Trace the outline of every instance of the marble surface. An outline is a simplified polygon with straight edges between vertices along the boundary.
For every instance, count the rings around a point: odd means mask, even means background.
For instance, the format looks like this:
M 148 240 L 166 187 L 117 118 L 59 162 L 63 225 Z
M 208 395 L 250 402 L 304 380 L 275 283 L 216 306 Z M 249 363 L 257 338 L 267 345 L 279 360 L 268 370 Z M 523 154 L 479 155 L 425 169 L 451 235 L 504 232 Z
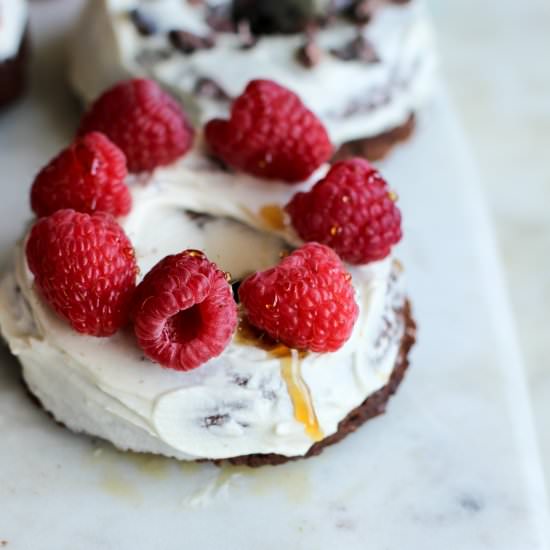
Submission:
M 252 472 L 204 465 L 181 466 L 173 461 L 116 453 L 103 444 L 67 432 L 30 404 L 19 383 L 17 366 L 5 350 L 0 351 L 0 503 L 0 539 L 9 549 L 94 548 L 121 549 L 201 547 L 205 549 L 260 548 L 318 549 L 339 547 L 400 550 L 404 548 L 530 550 L 547 549 L 547 505 L 518 348 L 476 172 L 455 119 L 443 96 L 422 115 L 416 138 L 396 152 L 384 169 L 400 194 L 408 238 L 401 248 L 420 326 L 419 343 L 413 354 L 414 365 L 388 413 L 316 459 Z M 78 109 L 63 81 L 64 42 L 54 31 L 69 12 L 60 17 L 59 0 L 35 4 L 34 20 L 36 56 L 33 91 L 25 101 L 0 117 L 0 178 L 5 192 L 0 203 L 0 263 L 6 260 L 10 245 L 28 217 L 27 186 L 38 167 L 62 145 L 74 131 Z
M 550 3 L 546 0 L 531 0 L 524 2 L 501 0 L 495 9 L 495 3 L 466 0 L 459 2 L 431 1 L 431 8 L 438 29 L 443 71 L 481 172 L 484 191 L 497 231 L 498 242 L 504 265 L 527 371 L 546 475 L 547 488 L 550 492 L 550 345 L 548 315 L 550 304 L 550 216 L 547 211 L 550 200 L 550 172 L 549 167 L 550 133 L 550 64 L 545 57 L 550 51 Z

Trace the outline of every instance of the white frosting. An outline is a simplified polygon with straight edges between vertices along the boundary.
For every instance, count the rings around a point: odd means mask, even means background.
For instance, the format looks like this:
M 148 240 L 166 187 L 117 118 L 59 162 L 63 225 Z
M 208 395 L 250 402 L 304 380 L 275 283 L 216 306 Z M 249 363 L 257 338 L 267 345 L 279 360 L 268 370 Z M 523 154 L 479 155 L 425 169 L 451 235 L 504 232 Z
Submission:
M 26 0 L 0 0 L 0 61 L 14 57 L 18 52 L 26 26 L 28 17 L 28 8 Z
M 305 103 L 323 120 L 335 144 L 339 144 L 352 139 L 376 135 L 402 124 L 421 106 L 431 92 L 433 81 L 434 60 L 432 32 L 423 8 L 416 0 L 405 6 L 383 6 L 363 31 L 380 58 L 380 62 L 368 64 L 362 61 L 342 61 L 327 53 L 314 68 L 306 68 L 296 62 L 295 53 L 304 40 L 304 35 L 278 36 L 263 36 L 254 47 L 244 50 L 239 47 L 239 38 L 233 33 L 219 33 L 216 37 L 216 48 L 185 55 L 168 46 L 166 31 L 176 28 L 206 36 L 210 31 L 204 20 L 205 5 L 194 6 L 182 0 L 94 0 L 85 14 L 75 39 L 70 77 L 77 92 L 87 101 L 91 101 L 103 90 L 118 80 L 134 75 L 153 77 L 180 97 L 197 122 L 203 123 L 213 117 L 226 115 L 230 102 L 203 98 L 194 92 L 198 78 L 209 78 L 217 83 L 233 98 L 239 95 L 249 81 L 255 78 L 270 78 L 297 92 Z M 326 51 L 341 47 L 352 39 L 357 31 L 353 25 L 341 23 L 318 32 L 318 43 Z M 154 20 L 160 32 L 150 37 L 141 36 L 128 16 L 128 10 L 138 7 Z M 173 53 L 169 58 L 146 62 L 147 52 L 171 49 Z M 364 109 L 353 110 L 354 105 Z
M 223 458 L 252 453 L 278 453 L 290 456 L 305 454 L 314 441 L 295 414 L 296 404 L 291 398 L 280 360 L 236 337 L 222 355 L 187 373 L 164 369 L 144 358 L 129 329 L 104 340 L 77 334 L 46 305 L 35 290 L 21 244 L 16 247 L 15 267 L 0 283 L 0 328 L 13 353 L 19 357 L 27 384 L 59 421 L 76 431 L 82 431 L 108 439 L 120 448 L 159 453 L 183 459 Z M 310 188 L 316 178 L 295 187 L 222 172 L 196 150 L 173 166 L 155 172 L 150 181 L 132 182 L 134 202 L 132 212 L 122 223 L 133 242 L 142 273 L 167 254 L 189 248 L 202 249 L 235 279 L 275 264 L 284 248 L 298 241 L 289 228 L 273 229 L 259 213 L 263 205 L 284 205 L 297 190 Z M 295 353 L 286 363 L 306 396 L 311 395 L 311 406 L 324 437 L 334 433 L 345 415 L 388 381 L 396 359 L 404 326 L 396 322 L 395 311 L 405 299 L 396 280 L 389 289 L 393 261 L 389 259 L 360 268 L 351 268 L 360 314 L 351 338 L 338 352 L 323 354 L 310 353 L 300 360 Z M 190 209 L 219 217 L 191 219 L 184 212 Z M 395 326 L 393 335 L 381 334 L 388 323 Z

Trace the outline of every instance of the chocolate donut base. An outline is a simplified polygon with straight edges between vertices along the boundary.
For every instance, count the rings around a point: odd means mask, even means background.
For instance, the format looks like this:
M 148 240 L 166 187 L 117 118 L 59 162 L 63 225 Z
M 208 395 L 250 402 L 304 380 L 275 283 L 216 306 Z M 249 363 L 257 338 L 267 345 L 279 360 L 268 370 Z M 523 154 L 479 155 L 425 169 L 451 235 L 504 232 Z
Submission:
M 305 455 L 290 457 L 274 453 L 266 454 L 256 454 L 244 455 L 221 460 L 213 459 L 200 459 L 195 462 L 210 462 L 219 466 L 225 463 L 247 466 L 253 468 L 268 465 L 277 465 L 296 460 L 303 459 L 318 455 L 327 447 L 337 443 L 356 430 L 365 422 L 384 413 L 389 399 L 397 390 L 404 377 L 409 364 L 408 355 L 416 340 L 416 324 L 412 316 L 411 306 L 408 299 L 400 313 L 404 328 L 404 332 L 395 365 L 388 383 L 370 396 L 360 405 L 354 409 L 339 423 L 337 431 L 330 436 L 314 444 Z M 35 396 L 26 383 L 23 377 L 21 377 L 22 382 L 31 401 L 49 415 L 60 427 L 67 428 L 64 424 L 56 420 L 50 412 L 45 409 L 39 399 Z
M 377 161 L 381 160 L 387 156 L 395 146 L 409 139 L 413 133 L 416 125 L 415 115 L 411 114 L 405 123 L 378 135 L 370 137 L 362 138 L 344 143 L 336 152 L 333 158 L 333 161 L 341 160 L 352 157 L 362 157 L 372 161 Z
M 397 390 L 403 379 L 409 365 L 408 355 L 416 340 L 416 324 L 413 318 L 410 302 L 407 300 L 401 312 L 401 317 L 404 327 L 404 332 L 395 365 L 388 383 L 370 396 L 360 405 L 354 409 L 339 423 L 337 431 L 330 436 L 314 444 L 306 454 L 302 456 L 289 457 L 278 454 L 257 454 L 245 455 L 222 460 L 204 460 L 219 465 L 226 463 L 251 467 L 258 467 L 266 465 L 277 465 L 296 460 L 307 458 L 318 455 L 327 447 L 337 443 L 356 430 L 368 420 L 377 417 L 385 412 L 388 401 Z
M 26 84 L 26 67 L 30 41 L 27 29 L 23 37 L 17 54 L 13 57 L 0 62 L 0 108 L 15 100 L 22 94 Z

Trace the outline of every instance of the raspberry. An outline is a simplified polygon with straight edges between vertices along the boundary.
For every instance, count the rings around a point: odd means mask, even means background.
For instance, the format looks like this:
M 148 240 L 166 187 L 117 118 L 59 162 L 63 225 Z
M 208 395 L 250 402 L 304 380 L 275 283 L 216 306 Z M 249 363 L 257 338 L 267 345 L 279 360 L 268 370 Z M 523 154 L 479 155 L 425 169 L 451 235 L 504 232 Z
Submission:
M 70 208 L 80 212 L 91 213 L 101 211 L 117 216 L 122 216 L 129 213 L 132 201 L 130 192 L 124 181 L 127 174 L 125 157 L 121 150 L 104 135 L 98 132 L 92 132 L 78 138 L 45 166 L 36 177 L 31 190 L 31 206 L 35 213 L 40 217 L 49 215 L 60 209 Z
M 88 214 L 65 209 L 37 221 L 31 230 L 26 247 L 26 253 L 28 265 L 35 278 L 35 283 L 45 299 L 58 314 L 68 320 L 76 331 L 95 336 L 111 336 L 127 322 L 131 297 L 135 288 L 137 269 L 132 245 L 122 229 L 110 215 L 102 213 Z
M 159 166 L 169 164 L 187 152 L 192 144 L 193 130 L 179 104 L 153 81 L 145 79 L 135 79 L 120 83 L 103 93 L 92 105 L 81 121 L 79 134 L 95 131 L 103 132 L 125 153 L 129 171 L 134 173 L 139 172 L 150 171 Z
M 268 179 L 279 179 L 289 183 L 299 182 L 308 178 L 320 165 L 331 157 L 332 146 L 325 128 L 315 115 L 304 106 L 299 97 L 287 89 L 269 80 L 254 80 L 248 84 L 243 94 L 236 99 L 232 107 L 230 120 L 213 119 L 205 126 L 205 137 L 213 153 L 234 168 Z
M 295 229 L 303 240 L 320 242 L 333 248 L 343 260 L 353 264 L 363 264 L 385 258 L 390 252 L 392 246 L 400 241 L 402 236 L 401 227 L 401 214 L 395 203 L 397 197 L 388 187 L 386 182 L 380 175 L 365 159 L 350 159 L 335 164 L 324 178 L 318 182 L 309 192 L 300 192 L 295 195 L 286 207 Z
M 307 349 L 317 352 L 329 352 L 338 350 L 349 338 L 358 315 L 358 307 L 354 299 L 354 289 L 351 283 L 351 276 L 345 270 L 339 258 L 329 247 L 316 243 L 308 243 L 285 258 L 275 267 L 263 272 L 253 274 L 242 283 L 239 289 L 239 296 L 248 316 L 249 322 L 276 340 L 292 348 Z
M 132 315 L 136 337 L 141 348 L 148 357 L 166 367 L 184 371 L 193 369 L 221 353 L 230 341 L 237 324 L 237 311 L 231 288 L 222 272 L 199 251 L 187 250 L 179 254 L 168 256 L 155 265 L 138 286 L 133 300 Z

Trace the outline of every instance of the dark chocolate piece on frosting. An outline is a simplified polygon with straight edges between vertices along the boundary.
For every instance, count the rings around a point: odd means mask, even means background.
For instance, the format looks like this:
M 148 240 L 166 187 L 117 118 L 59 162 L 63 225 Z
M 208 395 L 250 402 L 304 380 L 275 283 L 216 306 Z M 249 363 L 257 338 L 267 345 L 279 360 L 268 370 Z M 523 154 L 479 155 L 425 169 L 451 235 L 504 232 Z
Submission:
M 137 31 L 143 36 L 150 36 L 156 34 L 158 30 L 155 21 L 151 17 L 144 13 L 140 9 L 136 8 L 129 12 L 129 16 Z
M 183 53 L 188 55 L 193 53 L 198 50 L 205 49 L 210 49 L 215 46 L 215 42 L 213 38 L 209 36 L 205 37 L 197 35 L 187 31 L 181 30 L 173 30 L 168 33 L 169 39 L 174 48 Z
M 317 65 L 320 61 L 322 56 L 322 51 L 321 49 L 313 37 L 308 37 L 303 45 L 299 47 L 296 53 L 296 57 L 298 62 L 304 66 L 308 68 L 312 68 Z
M 305 30 L 309 22 L 313 21 L 319 14 L 315 0 L 233 0 L 232 18 L 236 23 L 245 20 L 249 21 L 252 32 L 257 35 L 266 34 L 289 34 L 301 32 Z
M 217 415 L 212 415 L 204 418 L 202 423 L 203 427 L 208 428 L 215 426 L 221 426 L 227 422 L 230 418 L 228 414 L 215 414 Z
M 362 34 L 358 34 L 355 38 L 340 48 L 331 49 L 330 51 L 332 55 L 344 61 L 362 61 L 368 63 L 378 63 L 380 60 L 373 46 Z

